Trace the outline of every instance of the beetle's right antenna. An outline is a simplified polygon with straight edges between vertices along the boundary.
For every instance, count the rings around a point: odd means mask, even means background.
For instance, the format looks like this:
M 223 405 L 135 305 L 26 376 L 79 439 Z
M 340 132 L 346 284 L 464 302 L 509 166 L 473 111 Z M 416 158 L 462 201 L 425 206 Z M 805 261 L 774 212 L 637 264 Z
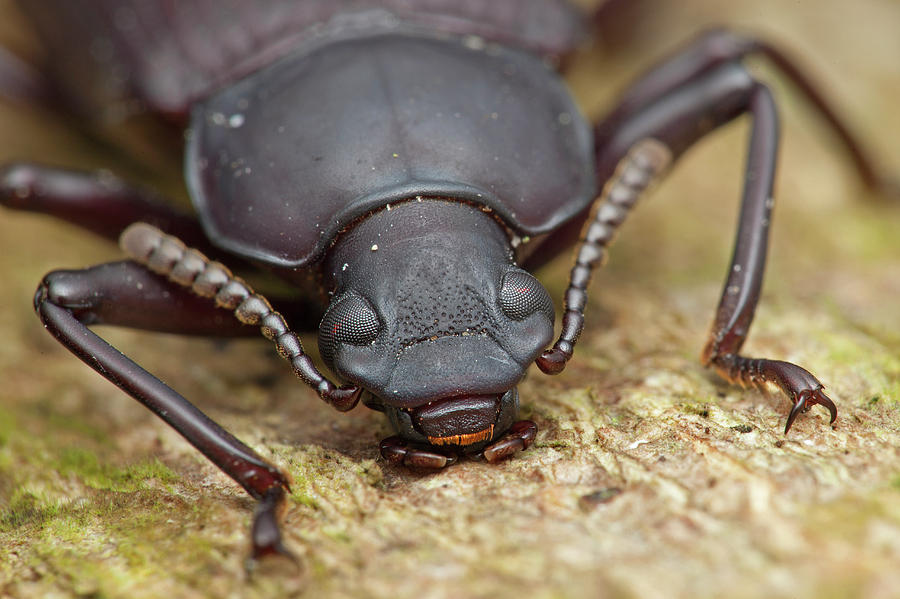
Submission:
M 619 163 L 595 203 L 594 215 L 589 220 L 577 248 L 575 264 L 570 272 L 569 285 L 564 297 L 564 312 L 560 336 L 551 349 L 545 350 L 535 363 L 545 374 L 559 374 L 573 354 L 575 344 L 583 329 L 587 290 L 594 268 L 605 263 L 608 247 L 614 241 L 616 233 L 641 195 L 660 175 L 672 161 L 672 153 L 664 144 L 654 139 L 645 139 L 636 143 Z
M 337 387 L 322 375 L 305 352 L 297 335 L 290 329 L 282 315 L 273 309 L 269 301 L 219 262 L 212 261 L 196 249 L 188 248 L 183 242 L 146 223 L 134 223 L 124 230 L 119 239 L 120 246 L 129 256 L 155 273 L 166 276 L 170 281 L 191 289 L 197 295 L 214 299 L 218 307 L 233 310 L 236 317 L 245 324 L 259 326 L 262 334 L 274 342 L 280 355 L 290 361 L 295 374 L 305 383 L 316 390 L 322 399 L 340 411 L 350 410 L 358 403 L 362 390 L 356 385 Z

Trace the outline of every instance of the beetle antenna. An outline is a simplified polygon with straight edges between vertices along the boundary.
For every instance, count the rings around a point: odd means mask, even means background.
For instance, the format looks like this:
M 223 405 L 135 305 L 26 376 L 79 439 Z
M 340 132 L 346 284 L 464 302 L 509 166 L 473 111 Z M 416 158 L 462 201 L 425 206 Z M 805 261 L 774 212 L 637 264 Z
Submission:
M 535 363 L 545 374 L 559 374 L 573 354 L 575 344 L 583 329 L 587 290 L 594 268 L 605 264 L 608 248 L 614 240 L 618 230 L 640 197 L 668 166 L 672 158 L 672 153 L 664 144 L 654 139 L 644 139 L 633 145 L 627 155 L 619 161 L 612 176 L 607 181 L 600 196 L 595 201 L 593 215 L 588 220 L 576 250 L 576 260 L 570 274 L 568 287 L 564 297 L 564 312 L 560 336 L 551 349 L 545 350 Z
M 260 326 L 261 334 L 275 343 L 278 353 L 290 362 L 295 374 L 305 383 L 317 391 L 322 399 L 340 411 L 352 409 L 359 400 L 362 389 L 354 385 L 338 387 L 322 375 L 305 352 L 297 335 L 290 329 L 283 316 L 273 309 L 269 301 L 219 262 L 211 260 L 198 250 L 188 247 L 181 241 L 148 224 L 139 222 L 131 225 L 120 234 L 119 245 L 129 256 L 155 273 L 165 276 L 172 282 L 188 288 L 198 296 L 214 299 L 217 306 L 232 311 L 243 324 Z

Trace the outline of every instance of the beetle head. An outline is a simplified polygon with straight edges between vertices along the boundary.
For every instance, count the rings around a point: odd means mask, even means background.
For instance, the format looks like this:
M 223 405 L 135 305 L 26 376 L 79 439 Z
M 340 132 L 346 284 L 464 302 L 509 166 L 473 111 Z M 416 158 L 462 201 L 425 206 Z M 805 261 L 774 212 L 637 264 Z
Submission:
M 550 296 L 533 276 L 516 267 L 504 227 L 478 207 L 450 201 L 412 200 L 372 214 L 341 236 L 327 259 L 325 274 L 333 287 L 333 299 L 320 325 L 319 346 L 324 361 L 335 373 L 367 390 L 364 401 L 371 407 L 385 411 L 398 433 L 411 441 L 468 446 L 483 444 L 501 435 L 515 421 L 518 405 L 517 383 L 552 338 L 554 313 Z

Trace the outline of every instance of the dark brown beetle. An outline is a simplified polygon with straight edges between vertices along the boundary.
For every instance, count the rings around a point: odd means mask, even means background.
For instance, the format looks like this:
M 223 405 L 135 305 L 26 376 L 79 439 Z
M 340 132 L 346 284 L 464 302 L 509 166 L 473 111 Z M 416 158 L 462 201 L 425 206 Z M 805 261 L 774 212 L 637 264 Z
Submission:
M 705 34 L 633 84 L 610 115 L 592 128 L 581 115 L 550 63 L 573 50 L 584 32 L 583 15 L 557 0 L 497 1 L 272 2 L 263 9 L 241 2 L 95 2 L 88 6 L 33 0 L 23 4 L 55 57 L 54 88 L 73 110 L 137 100 L 187 130 L 186 179 L 200 222 L 117 180 L 24 164 L 9 165 L 2 173 L 0 199 L 11 208 L 49 213 L 115 239 L 134 260 L 47 274 L 34 299 L 45 328 L 82 360 L 159 415 L 260 502 L 253 526 L 254 556 L 283 551 L 275 514 L 289 483 L 284 475 L 175 392 L 87 329 L 99 322 L 160 331 L 222 335 L 245 334 L 257 325 L 303 380 L 340 411 L 360 401 L 386 413 L 397 434 L 380 445 L 385 459 L 415 467 L 441 468 L 463 451 L 497 461 L 531 445 L 536 425 L 517 420 L 519 383 L 532 361 L 548 374 L 562 371 L 581 332 L 589 278 L 636 200 L 689 147 L 711 130 L 749 112 L 753 124 L 735 252 L 703 361 L 733 383 L 778 385 L 793 401 L 785 432 L 800 412 L 818 403 L 837 413 L 819 381 L 799 365 L 739 355 L 759 296 L 766 254 L 778 136 L 777 116 L 770 92 L 740 65 L 746 54 L 762 53 L 791 78 L 839 134 L 866 185 L 877 188 L 883 184 L 863 150 L 810 83 L 786 57 L 766 44 L 721 30 Z M 225 251 L 301 285 L 315 272 L 332 299 L 318 327 L 323 361 L 348 384 L 338 387 L 323 376 L 305 353 L 287 321 L 310 324 L 319 312 L 307 305 L 272 303 L 207 255 Z M 549 294 L 527 271 L 574 241 L 582 233 L 566 296 L 561 336 L 551 348 L 554 314 Z M 38 95 L 48 89 L 23 79 L 18 95 Z M 238 319 L 224 322 L 215 306 L 232 310 Z

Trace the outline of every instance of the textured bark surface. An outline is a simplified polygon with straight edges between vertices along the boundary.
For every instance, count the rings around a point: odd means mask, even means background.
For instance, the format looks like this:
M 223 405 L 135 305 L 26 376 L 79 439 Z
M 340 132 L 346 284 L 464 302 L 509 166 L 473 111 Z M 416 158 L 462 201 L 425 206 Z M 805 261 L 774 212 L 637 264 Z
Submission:
M 533 448 L 499 466 L 468 460 L 434 475 L 418 475 L 388 465 L 377 456 L 377 441 L 390 433 L 379 415 L 359 409 L 347 415 L 335 414 L 298 383 L 264 340 L 220 343 L 106 329 L 103 334 L 293 476 L 294 486 L 283 520 L 288 544 L 303 558 L 301 571 L 274 560 L 248 579 L 243 567 L 253 503 L 240 489 L 152 416 L 70 355 L 42 330 L 30 307 L 39 276 L 52 268 L 77 267 L 121 257 L 115 246 L 39 216 L 0 210 L 0 595 L 19 597 L 264 597 L 284 595 L 394 597 L 893 597 L 900 590 L 900 205 L 879 204 L 858 185 L 833 139 L 785 84 L 764 67 L 754 70 L 774 83 L 784 125 L 769 275 L 747 348 L 748 354 L 798 361 L 824 380 L 841 413 L 832 429 L 822 408 L 801 416 L 788 437 L 781 433 L 789 404 L 783 397 L 728 387 L 697 364 L 730 254 L 747 128 L 743 120 L 698 145 L 626 225 L 607 268 L 592 285 L 586 332 L 566 373 L 552 379 L 534 370 L 521 388 L 525 414 L 541 426 Z M 596 47 L 574 58 L 571 83 L 586 112 L 601 115 L 628 77 L 707 23 L 728 23 L 782 42 L 807 63 L 887 165 L 899 172 L 900 6 L 892 0 L 722 3 L 698 0 L 667 4 L 641 20 L 632 43 L 613 57 Z M 177 194 L 177 168 L 165 177 L 124 165 L 116 153 L 86 141 L 65 122 L 44 112 L 1 104 L 0 160 L 29 159 L 88 168 L 104 167 Z M 542 273 L 557 298 L 565 287 L 566 255 Z M 27 36 L 7 19 L 4 38 L 17 49 L 28 47 Z

